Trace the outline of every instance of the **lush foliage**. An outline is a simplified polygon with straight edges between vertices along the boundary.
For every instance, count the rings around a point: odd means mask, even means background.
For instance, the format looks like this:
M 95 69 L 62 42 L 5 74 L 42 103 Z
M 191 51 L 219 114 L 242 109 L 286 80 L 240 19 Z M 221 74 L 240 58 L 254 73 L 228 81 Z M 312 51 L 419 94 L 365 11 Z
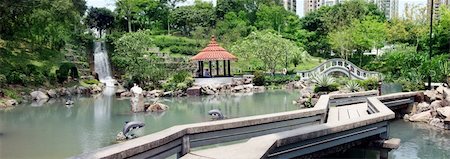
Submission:
M 335 84 L 335 80 L 333 77 L 326 75 L 319 75 L 315 74 L 317 75 L 313 75 L 311 81 L 315 83 L 316 84 L 314 88 L 314 92 L 328 92 L 337 91 L 339 86 L 336 82 Z
M 146 31 L 139 31 L 137 32 L 127 33 L 118 40 L 114 42 L 115 48 L 115 53 L 112 55 L 111 60 L 112 64 L 125 73 L 126 78 L 134 82 L 139 84 L 145 88 L 150 88 L 159 86 L 159 80 L 163 79 L 166 75 L 163 67 L 159 67 L 158 59 L 155 54 L 150 52 L 151 48 L 154 48 L 155 46 L 152 39 L 150 34 L 146 33 Z
M 351 92 L 356 92 L 360 90 L 361 88 L 359 84 L 358 83 L 358 82 L 352 80 L 348 81 L 345 85 L 345 89 Z
M 242 68 L 246 68 L 264 70 L 269 70 L 273 73 L 278 69 L 285 67 L 291 62 L 293 58 L 299 58 L 303 59 L 309 56 L 308 54 L 302 51 L 302 49 L 297 46 L 289 40 L 283 38 L 279 35 L 270 30 L 260 31 L 253 32 L 247 37 L 242 40 L 237 42 L 230 50 L 237 55 L 239 59 L 238 65 L 241 65 Z
M 106 8 L 90 8 L 88 11 L 87 17 L 85 19 L 86 24 L 91 28 L 96 28 L 99 32 L 101 38 L 102 31 L 109 28 L 113 25 L 114 21 L 114 16 L 112 11 Z
M 194 81 L 194 80 L 191 73 L 184 71 L 180 71 L 169 78 L 167 82 L 163 84 L 163 86 L 164 90 L 168 91 L 181 90 L 185 90 L 190 87 L 191 87 Z
M 260 86 L 264 86 L 266 82 L 265 74 L 264 71 L 256 71 L 252 74 L 254 75 L 253 82 L 255 85 Z
M 291 75 L 269 75 L 265 77 L 266 85 L 284 85 L 292 81 L 296 81 L 300 80 L 300 78 L 299 76 Z
M 416 53 L 412 47 L 405 48 L 400 48 L 393 51 L 388 54 L 384 55 L 367 66 L 370 69 L 376 70 L 381 72 L 384 76 L 384 81 L 399 83 L 403 85 L 404 91 L 413 91 L 423 89 L 428 76 L 431 75 L 433 82 L 445 82 L 447 76 L 449 72 L 448 60 L 449 55 L 436 55 L 430 61 L 428 53 L 422 52 Z
M 204 47 L 206 43 L 202 40 L 195 40 L 183 37 L 170 36 L 166 35 L 158 35 L 156 36 L 152 36 L 153 41 L 156 46 L 160 49 L 164 51 L 165 50 L 169 51 L 170 53 L 188 55 L 194 55 L 196 54 Z

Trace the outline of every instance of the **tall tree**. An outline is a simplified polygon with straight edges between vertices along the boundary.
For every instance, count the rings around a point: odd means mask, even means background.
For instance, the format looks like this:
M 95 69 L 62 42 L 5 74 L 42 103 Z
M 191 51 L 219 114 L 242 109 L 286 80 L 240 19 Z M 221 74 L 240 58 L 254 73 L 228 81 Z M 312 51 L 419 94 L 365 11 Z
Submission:
M 173 28 L 181 32 L 182 35 L 190 35 L 191 31 L 195 30 L 196 27 L 206 27 L 210 28 L 215 25 L 215 18 L 214 9 L 212 4 L 207 2 L 203 2 L 199 0 L 196 0 L 194 5 L 192 6 L 181 6 L 175 9 L 174 10 L 171 14 L 172 28 Z
M 239 59 L 238 65 L 243 66 L 240 68 L 247 68 L 268 70 L 274 73 L 277 68 L 287 67 L 286 66 L 290 60 L 291 62 L 293 58 L 299 58 L 299 54 L 306 54 L 297 46 L 291 41 L 283 38 L 279 35 L 269 30 L 263 31 L 257 31 L 253 32 L 247 37 L 237 42 L 230 50 L 237 55 Z
M 99 31 L 100 35 L 101 38 L 102 36 L 102 32 L 110 27 L 111 27 L 114 22 L 114 16 L 112 11 L 106 8 L 95 8 L 91 7 L 88 12 L 88 14 L 86 18 L 85 19 L 86 24 L 91 28 L 95 28 Z

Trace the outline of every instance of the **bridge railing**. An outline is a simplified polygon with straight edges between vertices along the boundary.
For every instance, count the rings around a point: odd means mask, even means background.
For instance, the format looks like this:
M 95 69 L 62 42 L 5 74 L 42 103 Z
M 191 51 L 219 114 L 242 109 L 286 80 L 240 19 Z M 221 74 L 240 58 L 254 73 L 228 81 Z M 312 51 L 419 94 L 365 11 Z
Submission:
M 314 75 L 323 73 L 329 71 L 334 68 L 344 70 L 347 70 L 343 72 L 347 73 L 350 72 L 349 76 L 353 76 L 358 78 L 361 79 L 365 79 L 372 76 L 378 76 L 379 74 L 378 72 L 368 71 L 362 69 L 357 66 L 351 62 L 343 59 L 337 58 L 333 58 L 335 59 L 330 59 L 326 61 L 312 69 L 304 71 L 298 71 L 297 73 L 302 79 L 306 79 L 310 78 Z M 346 67 L 351 66 L 353 69 L 350 70 Z
M 341 146 L 342 145 L 351 144 L 365 138 L 374 137 L 385 139 L 388 137 L 388 120 L 393 119 L 395 116 L 394 112 L 387 107 L 378 99 L 380 97 L 367 97 L 368 107 L 374 110 L 371 114 L 350 120 L 339 122 L 333 122 L 305 127 L 283 132 L 252 138 L 246 142 L 225 147 L 212 150 L 213 153 L 206 153 L 209 154 L 215 154 L 215 156 L 220 156 L 220 158 L 235 158 L 235 156 L 239 156 L 239 158 L 247 158 L 251 159 L 262 158 L 292 158 L 300 156 L 311 155 L 310 158 L 314 158 L 314 153 L 324 150 Z M 197 155 L 203 155 L 207 150 L 203 152 L 193 152 Z
M 366 102 L 368 96 L 369 97 L 377 96 L 379 91 L 373 90 L 371 91 L 359 92 L 352 93 L 338 94 L 334 95 L 330 95 L 330 99 L 329 104 L 330 107 L 335 106 L 339 106 L 353 104 L 362 103 Z
M 329 97 L 324 94 L 319 100 L 315 107 L 311 108 L 287 112 L 278 113 L 254 116 L 201 123 L 175 126 L 153 134 L 148 135 L 121 143 L 105 147 L 95 151 L 79 155 L 71 158 L 165 158 L 177 154 L 179 158 L 189 152 L 191 148 L 220 143 L 235 141 L 278 132 L 290 130 L 302 127 L 324 123 L 327 114 Z

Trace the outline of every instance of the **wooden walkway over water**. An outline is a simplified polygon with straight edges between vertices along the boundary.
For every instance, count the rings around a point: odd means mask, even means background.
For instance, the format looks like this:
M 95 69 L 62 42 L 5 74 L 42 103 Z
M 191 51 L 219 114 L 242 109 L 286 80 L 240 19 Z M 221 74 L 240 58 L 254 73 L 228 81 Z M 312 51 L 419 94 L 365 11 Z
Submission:
M 392 110 L 402 108 L 415 102 L 415 97 L 420 94 L 415 92 L 393 94 L 376 97 L 377 91 L 368 92 L 333 95 L 322 95 L 317 103 L 313 108 L 270 114 L 224 120 L 193 124 L 175 126 L 165 130 L 122 143 L 109 146 L 89 153 L 81 154 L 72 158 L 165 158 L 175 155 L 179 158 L 189 159 L 193 158 L 208 159 L 226 159 L 231 158 L 235 159 L 278 158 L 311 157 L 316 158 L 321 155 L 336 152 L 366 140 L 389 140 L 389 121 L 396 116 Z M 227 146 L 211 146 L 217 144 L 231 143 L 235 143 Z
M 330 107 L 328 114 L 327 122 L 329 123 L 332 122 L 340 122 L 344 121 L 353 120 L 361 117 L 368 116 L 369 114 L 367 110 L 368 110 L 367 103 L 361 103 L 357 104 L 354 104 L 345 106 L 335 107 Z

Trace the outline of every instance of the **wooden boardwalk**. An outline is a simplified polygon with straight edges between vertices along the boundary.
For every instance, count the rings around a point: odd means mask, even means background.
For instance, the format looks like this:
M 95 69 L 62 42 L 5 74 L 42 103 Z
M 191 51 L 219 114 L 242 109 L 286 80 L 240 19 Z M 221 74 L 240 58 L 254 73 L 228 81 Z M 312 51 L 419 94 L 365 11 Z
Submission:
M 359 104 L 355 104 L 344 106 L 334 107 L 330 107 L 329 109 L 327 121 L 328 123 L 332 123 L 337 122 L 346 121 L 369 115 L 367 111 L 368 109 L 367 103 L 361 103 Z

